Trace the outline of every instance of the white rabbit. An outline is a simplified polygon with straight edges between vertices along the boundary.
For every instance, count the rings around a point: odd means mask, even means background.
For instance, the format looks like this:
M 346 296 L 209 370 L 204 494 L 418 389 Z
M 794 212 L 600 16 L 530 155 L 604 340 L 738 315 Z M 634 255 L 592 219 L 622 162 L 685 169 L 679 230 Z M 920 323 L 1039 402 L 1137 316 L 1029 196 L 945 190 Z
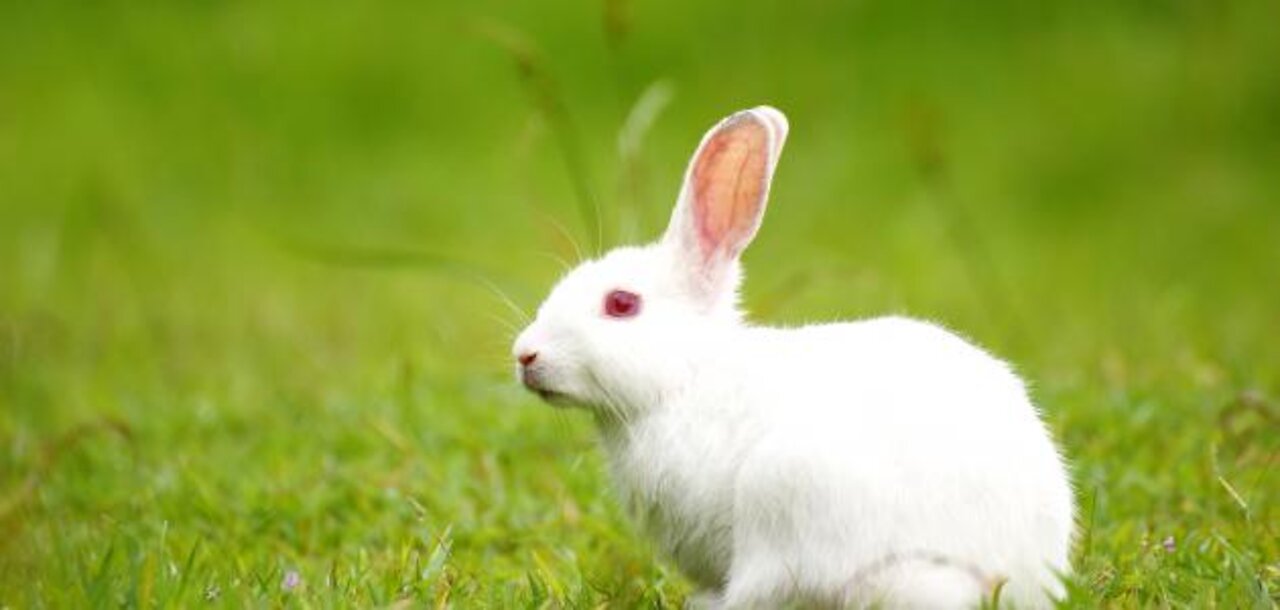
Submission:
M 631 511 L 700 590 L 689 605 L 714 608 L 861 607 L 959 608 L 977 606 L 999 589 L 1001 601 L 1021 607 L 1045 607 L 1062 594 L 1073 527 L 1073 500 L 1064 463 L 1019 378 L 1003 362 L 935 324 L 894 317 L 783 329 L 745 324 L 737 307 L 741 254 L 761 224 L 772 174 L 789 127 L 784 116 L 774 108 L 760 107 L 731 115 L 708 132 L 692 159 L 668 229 L 660 241 L 646 246 L 620 248 L 576 268 L 558 284 L 514 344 L 519 380 L 551 403 L 585 407 L 595 415 L 617 486 Z

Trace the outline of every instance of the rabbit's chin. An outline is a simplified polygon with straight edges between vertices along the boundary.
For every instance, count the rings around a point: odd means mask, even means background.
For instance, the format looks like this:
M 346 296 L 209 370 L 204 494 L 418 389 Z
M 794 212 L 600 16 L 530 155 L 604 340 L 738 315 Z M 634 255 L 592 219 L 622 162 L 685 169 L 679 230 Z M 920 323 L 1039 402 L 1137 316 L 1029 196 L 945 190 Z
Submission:
M 528 387 L 529 390 L 538 396 L 546 403 L 554 407 L 561 408 L 577 407 L 582 406 L 582 402 L 568 394 L 552 390 L 542 388 Z

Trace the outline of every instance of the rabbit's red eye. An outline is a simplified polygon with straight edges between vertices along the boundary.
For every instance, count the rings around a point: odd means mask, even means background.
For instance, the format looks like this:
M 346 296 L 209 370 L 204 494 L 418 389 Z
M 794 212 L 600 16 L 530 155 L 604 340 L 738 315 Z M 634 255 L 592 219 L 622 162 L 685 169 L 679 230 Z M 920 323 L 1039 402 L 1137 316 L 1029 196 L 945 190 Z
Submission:
M 604 311 L 607 316 L 615 318 L 626 318 L 635 316 L 639 313 L 641 306 L 641 297 L 637 294 L 623 290 L 612 290 L 606 296 L 604 302 Z

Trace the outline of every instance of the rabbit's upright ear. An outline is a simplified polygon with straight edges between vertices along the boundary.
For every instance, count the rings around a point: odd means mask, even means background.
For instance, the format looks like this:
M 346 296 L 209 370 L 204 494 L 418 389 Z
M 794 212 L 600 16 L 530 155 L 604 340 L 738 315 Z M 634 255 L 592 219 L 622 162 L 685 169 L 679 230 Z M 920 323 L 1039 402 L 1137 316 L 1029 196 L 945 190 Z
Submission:
M 716 290 L 722 285 L 726 275 L 758 230 L 764 213 L 771 179 L 788 130 L 787 120 L 781 112 L 767 105 L 736 113 L 721 121 L 706 134 L 689 164 L 679 198 L 663 241 L 678 252 L 680 264 L 687 266 L 703 289 Z

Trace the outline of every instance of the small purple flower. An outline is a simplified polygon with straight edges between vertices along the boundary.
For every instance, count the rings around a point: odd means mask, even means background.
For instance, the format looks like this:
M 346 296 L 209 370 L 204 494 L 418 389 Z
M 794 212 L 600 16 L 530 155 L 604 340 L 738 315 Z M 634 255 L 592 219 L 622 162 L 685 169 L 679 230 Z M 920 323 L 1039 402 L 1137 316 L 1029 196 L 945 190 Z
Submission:
M 1161 543 L 1162 546 L 1166 552 L 1171 553 L 1175 552 L 1176 548 L 1176 544 L 1174 536 L 1170 535 L 1163 539 Z
M 298 571 L 294 570 L 288 570 L 284 575 L 281 585 L 282 590 L 286 592 L 292 591 L 301 585 L 302 580 Z

